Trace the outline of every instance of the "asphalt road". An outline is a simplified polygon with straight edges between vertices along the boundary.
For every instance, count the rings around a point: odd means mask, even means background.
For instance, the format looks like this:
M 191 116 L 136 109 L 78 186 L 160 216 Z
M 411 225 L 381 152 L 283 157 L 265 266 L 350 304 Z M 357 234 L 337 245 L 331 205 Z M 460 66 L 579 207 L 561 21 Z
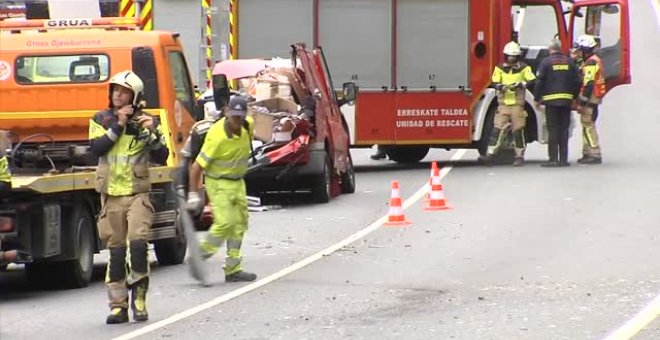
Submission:
M 391 179 L 400 180 L 404 199 L 409 197 L 428 181 L 430 160 L 438 160 L 442 166 L 453 170 L 442 180 L 452 211 L 424 212 L 422 202 L 412 202 L 405 215 L 413 223 L 407 228 L 383 227 L 282 278 L 183 318 L 181 313 L 247 286 L 223 283 L 221 255 L 211 259 L 214 287 L 201 288 L 189 277 L 185 266 L 153 267 L 149 303 L 150 321 L 146 324 L 105 325 L 106 297 L 101 276 L 104 256 L 97 257 L 99 273 L 89 288 L 64 291 L 40 291 L 27 288 L 20 267 L 0 276 L 0 339 L 111 339 L 148 327 L 154 328 L 140 339 L 185 339 L 208 338 L 265 339 L 602 339 L 645 307 L 660 291 L 660 266 L 657 262 L 660 183 L 656 177 L 660 156 L 653 150 L 658 141 L 660 96 L 656 95 L 656 82 L 660 74 L 655 65 L 660 58 L 660 29 L 649 1 L 635 0 L 632 6 L 633 85 L 615 89 L 603 103 L 599 124 L 605 164 L 598 166 L 575 165 L 581 149 L 577 131 L 571 141 L 570 168 L 546 169 L 537 165 L 546 158 L 545 147 L 534 143 L 528 150 L 526 166 L 517 169 L 508 166 L 482 167 L 475 162 L 476 151 L 469 151 L 453 162 L 454 152 L 434 150 L 424 162 L 409 168 L 391 162 L 368 160 L 369 150 L 353 150 L 358 168 L 356 194 L 341 196 L 326 205 L 306 205 L 304 197 L 294 200 L 283 209 L 251 214 L 245 249 L 244 267 L 264 278 L 317 253 L 366 228 L 386 214 Z M 652 321 L 638 334 L 637 339 L 660 339 L 660 320 Z

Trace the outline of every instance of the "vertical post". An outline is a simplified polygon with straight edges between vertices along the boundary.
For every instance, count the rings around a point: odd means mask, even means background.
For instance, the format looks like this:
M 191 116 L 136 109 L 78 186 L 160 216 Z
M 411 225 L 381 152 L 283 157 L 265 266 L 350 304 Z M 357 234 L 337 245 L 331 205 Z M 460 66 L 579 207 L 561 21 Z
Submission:
M 143 4 L 140 10 L 140 17 L 142 24 L 142 29 L 146 31 L 152 31 L 154 26 L 153 17 L 153 0 L 144 0 Z
M 135 4 L 133 0 L 120 0 L 119 15 L 121 17 L 136 17 L 136 8 Z
M 212 42 L 213 32 L 212 23 L 213 11 L 211 7 L 212 3 L 212 0 L 202 0 L 202 4 L 204 21 L 204 31 L 203 38 L 205 42 L 204 46 L 205 54 L 205 60 L 206 64 L 205 68 L 206 84 L 207 89 L 211 87 L 212 72 L 213 64 L 213 47 Z
M 238 13 L 238 5 L 237 0 L 230 0 L 229 3 L 229 48 L 230 52 L 229 55 L 229 59 L 238 59 L 238 48 L 237 44 L 238 34 L 238 25 L 237 21 Z M 237 84 L 236 80 L 230 80 L 230 87 L 237 90 Z

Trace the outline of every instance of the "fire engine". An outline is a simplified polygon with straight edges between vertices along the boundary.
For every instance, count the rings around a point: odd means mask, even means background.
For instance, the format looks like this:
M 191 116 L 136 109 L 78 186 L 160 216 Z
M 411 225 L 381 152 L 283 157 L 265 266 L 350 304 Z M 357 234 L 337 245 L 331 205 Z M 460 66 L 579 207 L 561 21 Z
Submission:
M 335 84 L 352 81 L 360 87 L 356 106 L 343 108 L 349 128 L 353 147 L 369 147 L 375 144 L 387 146 L 389 158 L 399 162 L 417 162 L 426 156 L 430 148 L 473 148 L 485 153 L 497 105 L 495 89 L 489 88 L 492 69 L 503 60 L 503 46 L 514 39 L 522 45 L 524 61 L 534 68 L 548 55 L 547 46 L 553 38 L 559 38 L 565 51 L 569 49 L 574 38 L 583 34 L 595 35 L 600 42 L 599 54 L 604 63 L 608 89 L 630 83 L 629 12 L 628 0 L 577 0 L 564 3 L 558 0 L 449 0 L 437 1 L 415 0 L 311 0 L 303 1 L 281 0 L 232 0 L 231 5 L 231 48 L 234 58 L 256 58 L 288 55 L 285 47 L 289 41 L 302 41 L 311 46 L 323 46 Z M 532 94 L 528 91 L 526 108 L 528 119 L 525 134 L 528 142 L 537 141 L 545 143 L 547 139 L 544 112 L 534 107 Z

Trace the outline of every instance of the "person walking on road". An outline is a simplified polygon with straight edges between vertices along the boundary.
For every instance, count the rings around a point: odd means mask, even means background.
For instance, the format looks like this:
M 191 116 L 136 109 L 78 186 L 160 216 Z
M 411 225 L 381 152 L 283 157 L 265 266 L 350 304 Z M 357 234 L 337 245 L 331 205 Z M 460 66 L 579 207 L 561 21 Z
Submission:
M 99 237 L 106 245 L 110 254 L 107 270 L 106 281 L 111 312 L 105 323 L 112 324 L 128 322 L 128 288 L 131 292 L 131 305 L 134 321 L 147 321 L 146 297 L 149 284 L 149 266 L 147 254 L 147 235 L 153 221 L 154 209 L 148 196 L 151 186 L 148 167 L 150 162 L 165 164 L 169 153 L 158 120 L 144 113 L 140 109 L 144 86 L 142 81 L 133 71 L 122 71 L 110 78 L 109 93 L 109 108 L 95 114 L 90 121 L 89 136 L 92 153 L 100 159 L 96 173 L 96 189 L 101 195 L 101 211 L 98 221 Z M 127 252 L 130 260 L 126 264 Z
M 243 271 L 240 251 L 245 233 L 248 227 L 248 217 L 247 198 L 244 177 L 247 172 L 249 160 L 251 156 L 251 147 L 254 124 L 252 117 L 246 117 L 247 111 L 247 99 L 241 96 L 234 96 L 230 100 L 224 117 L 210 127 L 200 152 L 190 170 L 187 203 L 192 209 L 197 209 L 201 202 L 198 191 L 202 173 L 204 173 L 205 186 L 213 211 L 214 220 L 205 240 L 200 245 L 203 257 L 208 258 L 214 255 L 225 241 L 227 245 L 227 256 L 224 268 L 226 282 L 240 282 L 253 281 L 257 278 L 256 274 Z
M 536 77 L 531 68 L 520 60 L 522 52 L 519 45 L 513 41 L 506 44 L 503 51 L 505 58 L 505 62 L 495 67 L 492 76 L 492 85 L 498 92 L 498 108 L 494 118 L 494 126 L 491 132 L 490 141 L 486 156 L 479 158 L 483 163 L 490 164 L 493 156 L 502 146 L 508 132 L 508 127 L 512 126 L 515 156 L 514 166 L 522 166 L 524 162 L 524 153 L 526 146 L 524 132 L 526 124 L 527 113 L 524 108 L 526 88 L 531 87 Z
M 598 134 L 596 126 L 596 121 L 598 117 L 598 106 L 602 103 L 602 99 L 606 93 L 606 88 L 603 65 L 601 59 L 594 53 L 598 43 L 593 36 L 587 35 L 582 35 L 576 40 L 574 53 L 577 58 L 583 61 L 581 69 L 582 83 L 582 87 L 579 94 L 577 110 L 581 118 L 583 142 L 583 157 L 577 161 L 581 164 L 602 164 L 602 157 Z
M 550 55 L 541 61 L 537 73 L 537 79 L 534 90 L 534 97 L 537 108 L 540 108 L 541 104 L 545 105 L 545 114 L 549 134 L 548 149 L 549 161 L 540 165 L 544 167 L 550 167 L 569 166 L 568 157 L 568 144 L 572 105 L 579 92 L 581 82 L 578 69 L 570 57 L 562 54 L 560 42 L 555 40 L 549 46 Z

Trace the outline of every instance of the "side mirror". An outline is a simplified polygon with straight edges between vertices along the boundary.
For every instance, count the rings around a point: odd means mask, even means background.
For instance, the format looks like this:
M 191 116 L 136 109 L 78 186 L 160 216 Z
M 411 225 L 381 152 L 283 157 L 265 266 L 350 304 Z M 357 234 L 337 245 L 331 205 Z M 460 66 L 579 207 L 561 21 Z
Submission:
M 212 76 L 213 93 L 213 97 L 217 110 L 221 110 L 229 103 L 230 95 L 230 89 L 229 84 L 227 78 L 225 74 L 218 74 Z
M 348 82 L 343 84 L 343 100 L 348 103 L 351 103 L 355 101 L 357 96 L 357 88 L 354 82 Z

